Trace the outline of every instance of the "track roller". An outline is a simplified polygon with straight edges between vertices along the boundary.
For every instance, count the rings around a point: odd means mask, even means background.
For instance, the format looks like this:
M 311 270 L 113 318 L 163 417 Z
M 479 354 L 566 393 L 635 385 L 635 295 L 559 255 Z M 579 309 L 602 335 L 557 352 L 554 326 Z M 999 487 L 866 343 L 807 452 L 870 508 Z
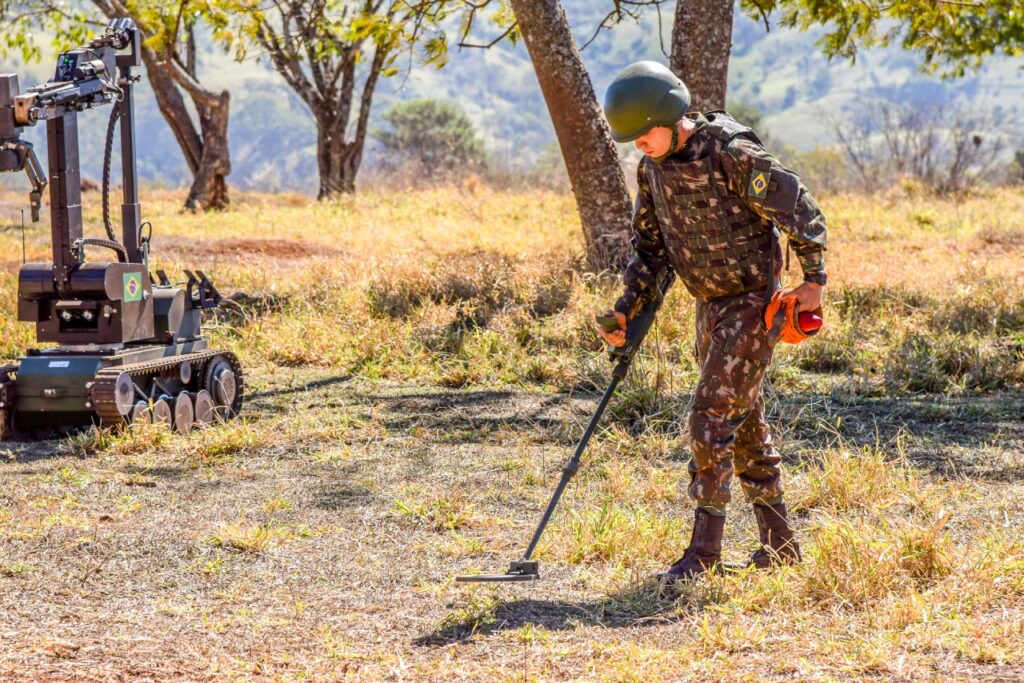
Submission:
M 195 413 L 192 395 L 186 391 L 182 391 L 174 400 L 174 429 L 181 435 L 188 435 L 192 429 L 195 419 Z
M 134 425 L 137 424 L 152 424 L 152 414 L 148 402 L 139 400 L 133 407 L 130 417 L 130 423 Z
M 243 397 L 243 372 L 236 356 L 229 352 L 203 351 L 170 358 L 165 358 L 103 369 L 98 372 L 90 388 L 90 399 L 100 423 L 105 426 L 116 426 L 144 421 L 164 424 L 181 434 L 187 434 L 197 426 L 234 418 L 241 409 Z
M 217 415 L 224 419 L 234 418 L 240 412 L 243 396 L 243 384 L 241 374 L 241 369 L 234 354 L 224 353 L 216 356 L 207 363 L 204 375 L 203 388 L 207 390 L 212 398 L 217 409 Z
M 129 373 L 123 372 L 117 376 L 114 389 L 115 393 L 115 400 L 117 409 L 122 418 L 126 418 L 132 412 L 135 401 L 135 386 Z
M 213 399 L 210 394 L 206 389 L 201 389 L 195 396 L 194 407 L 195 405 L 194 415 L 197 426 L 206 426 L 215 422 L 217 418 L 215 405 Z
M 173 411 L 170 402 L 167 400 L 169 397 L 164 396 L 153 402 L 152 409 L 152 419 L 154 424 L 165 424 L 169 429 L 173 427 Z
M 0 369 L 0 440 L 12 437 L 14 432 L 13 423 L 15 396 L 15 383 L 12 375 L 17 371 L 17 365 L 2 365 Z

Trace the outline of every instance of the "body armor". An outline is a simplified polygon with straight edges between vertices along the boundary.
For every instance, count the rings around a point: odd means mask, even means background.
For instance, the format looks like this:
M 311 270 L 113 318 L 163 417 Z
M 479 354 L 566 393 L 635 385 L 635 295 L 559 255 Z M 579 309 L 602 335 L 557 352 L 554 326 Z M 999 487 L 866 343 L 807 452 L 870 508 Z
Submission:
M 719 144 L 708 145 L 708 154 L 700 159 L 684 162 L 671 157 L 660 164 L 644 159 L 645 169 L 651 188 L 656 212 L 671 265 L 692 295 L 707 300 L 774 288 L 776 264 L 782 259 L 778 251 L 778 237 L 773 225 L 747 206 L 742 197 L 730 189 L 718 158 L 723 147 L 733 138 L 742 135 L 760 144 L 756 134 L 721 111 L 708 114 L 709 123 L 694 134 L 718 138 Z

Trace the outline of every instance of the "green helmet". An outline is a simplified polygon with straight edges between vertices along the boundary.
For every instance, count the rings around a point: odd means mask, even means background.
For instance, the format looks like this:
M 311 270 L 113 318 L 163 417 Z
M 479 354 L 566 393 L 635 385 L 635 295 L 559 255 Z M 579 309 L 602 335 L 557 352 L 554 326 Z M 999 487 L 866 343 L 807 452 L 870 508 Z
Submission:
M 671 127 L 688 112 L 691 100 L 690 94 L 683 81 L 662 64 L 652 61 L 641 61 L 628 66 L 616 76 L 606 91 L 604 102 L 604 112 L 614 140 L 621 143 L 633 141 L 655 127 L 662 126 Z

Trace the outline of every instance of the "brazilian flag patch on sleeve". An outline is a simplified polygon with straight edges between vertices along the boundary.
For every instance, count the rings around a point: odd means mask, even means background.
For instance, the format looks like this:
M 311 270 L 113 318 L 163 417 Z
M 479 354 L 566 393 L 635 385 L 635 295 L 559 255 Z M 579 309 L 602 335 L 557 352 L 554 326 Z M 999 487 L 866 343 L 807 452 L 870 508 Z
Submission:
M 768 186 L 771 176 L 771 170 L 759 170 L 755 169 L 752 174 L 748 188 L 748 195 L 762 200 L 766 197 Z

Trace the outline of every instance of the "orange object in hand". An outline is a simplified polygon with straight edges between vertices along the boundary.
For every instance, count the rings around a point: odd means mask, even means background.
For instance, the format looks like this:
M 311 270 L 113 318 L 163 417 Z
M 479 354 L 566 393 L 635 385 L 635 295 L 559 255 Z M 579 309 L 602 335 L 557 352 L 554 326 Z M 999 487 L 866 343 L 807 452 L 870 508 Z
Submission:
M 782 341 L 788 343 L 800 343 L 817 334 L 823 323 L 820 308 L 814 311 L 798 312 L 798 299 L 793 296 L 783 296 L 781 291 L 776 291 L 765 310 L 764 317 L 765 325 L 771 336 L 776 336 Z
M 801 331 L 808 334 L 814 333 L 823 326 L 823 317 L 812 312 L 800 312 L 798 315 L 798 324 Z

